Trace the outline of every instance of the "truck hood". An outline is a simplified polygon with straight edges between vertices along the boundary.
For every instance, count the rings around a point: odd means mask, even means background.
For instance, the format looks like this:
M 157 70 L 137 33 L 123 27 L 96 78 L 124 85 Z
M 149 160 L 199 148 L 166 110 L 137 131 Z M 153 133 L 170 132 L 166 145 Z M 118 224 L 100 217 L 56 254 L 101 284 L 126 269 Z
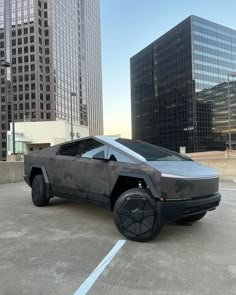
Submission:
M 211 178 L 218 177 L 218 174 L 216 170 L 207 166 L 201 164 L 193 161 L 150 161 L 146 163 L 163 174 L 167 177 L 184 178 Z

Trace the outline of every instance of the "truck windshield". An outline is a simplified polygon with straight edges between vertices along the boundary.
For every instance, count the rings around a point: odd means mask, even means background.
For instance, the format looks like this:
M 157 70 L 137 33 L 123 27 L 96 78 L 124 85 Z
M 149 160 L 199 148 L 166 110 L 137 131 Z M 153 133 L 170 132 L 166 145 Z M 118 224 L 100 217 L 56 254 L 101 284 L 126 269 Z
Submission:
M 184 156 L 172 151 L 147 143 L 137 140 L 126 139 L 122 138 L 117 138 L 116 141 L 121 144 L 133 151 L 137 153 L 143 157 L 148 161 L 192 161 L 191 159 L 186 156 Z

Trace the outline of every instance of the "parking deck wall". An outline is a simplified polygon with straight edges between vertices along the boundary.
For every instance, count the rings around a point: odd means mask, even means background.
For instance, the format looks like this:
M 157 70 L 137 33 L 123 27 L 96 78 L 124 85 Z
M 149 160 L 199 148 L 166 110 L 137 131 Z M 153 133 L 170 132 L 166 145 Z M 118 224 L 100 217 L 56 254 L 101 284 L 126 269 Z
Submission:
M 198 162 L 213 168 L 217 170 L 219 172 L 221 180 L 229 180 L 236 179 L 236 158 L 225 158 L 221 159 L 217 158 L 216 159 L 210 158 L 209 159 L 205 158 L 203 159 L 196 159 L 194 160 Z M 7 183 L 18 182 L 23 181 L 24 171 L 24 164 L 23 162 L 19 162 L 15 161 L 17 162 L 0 162 L 0 184 Z
M 24 169 L 24 164 L 23 162 L 19 162 L 15 161 L 17 162 L 0 162 L 0 184 L 18 182 L 23 181 Z

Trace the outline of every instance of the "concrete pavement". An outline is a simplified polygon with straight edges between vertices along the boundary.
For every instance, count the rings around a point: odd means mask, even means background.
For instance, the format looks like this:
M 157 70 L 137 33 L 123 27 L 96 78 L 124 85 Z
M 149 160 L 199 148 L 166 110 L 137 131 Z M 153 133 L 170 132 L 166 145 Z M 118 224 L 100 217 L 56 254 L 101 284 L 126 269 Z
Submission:
M 43 294 L 72 295 L 103 259 L 119 239 L 123 239 L 112 222 L 112 216 L 109 211 L 79 202 L 71 202 L 57 198 L 52 199 L 49 206 L 42 208 L 33 207 L 30 197 L 30 189 L 23 183 L 0 185 L 0 295 L 33 295 Z M 160 235 L 153 241 L 146 243 L 138 243 L 127 241 L 103 272 L 87 294 L 128 294 L 143 295 L 147 294 L 184 295 L 215 294 L 236 295 L 236 183 L 231 182 L 221 182 L 222 203 L 218 209 L 208 213 L 204 219 L 190 226 L 171 225 L 165 226 Z

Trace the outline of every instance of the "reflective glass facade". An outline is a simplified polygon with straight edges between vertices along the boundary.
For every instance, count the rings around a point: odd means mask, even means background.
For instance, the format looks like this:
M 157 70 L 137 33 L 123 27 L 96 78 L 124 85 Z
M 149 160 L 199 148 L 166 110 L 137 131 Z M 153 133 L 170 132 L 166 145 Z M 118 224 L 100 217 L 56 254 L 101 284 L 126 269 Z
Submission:
M 71 120 L 71 103 L 72 105 L 72 123 L 89 126 L 91 134 L 103 134 L 101 61 L 100 0 L 91 1 L 85 0 L 0 0 L 0 60 L 11 62 L 11 74 L 9 69 L 1 68 L 1 84 L 0 91 L 1 99 L 0 103 L 1 109 L 0 115 L 1 133 L 4 138 L 9 127 L 11 105 L 7 106 L 8 97 L 12 96 L 15 121 Z M 8 81 L 12 81 L 12 95 L 7 95 L 6 87 Z M 4 144 L 0 146 L 0 160 L 6 158 L 5 150 L 1 150 Z
M 187 152 L 217 150 L 224 150 L 228 143 L 228 93 L 230 98 L 232 145 L 236 147 L 236 139 L 234 133 L 236 134 L 236 92 L 234 80 L 229 74 L 236 71 L 236 31 L 211 22 L 195 16 L 190 16 L 182 22 L 137 54 L 131 58 L 131 99 L 132 121 L 132 132 L 133 138 L 142 140 L 177 151 L 182 146 L 186 146 Z

